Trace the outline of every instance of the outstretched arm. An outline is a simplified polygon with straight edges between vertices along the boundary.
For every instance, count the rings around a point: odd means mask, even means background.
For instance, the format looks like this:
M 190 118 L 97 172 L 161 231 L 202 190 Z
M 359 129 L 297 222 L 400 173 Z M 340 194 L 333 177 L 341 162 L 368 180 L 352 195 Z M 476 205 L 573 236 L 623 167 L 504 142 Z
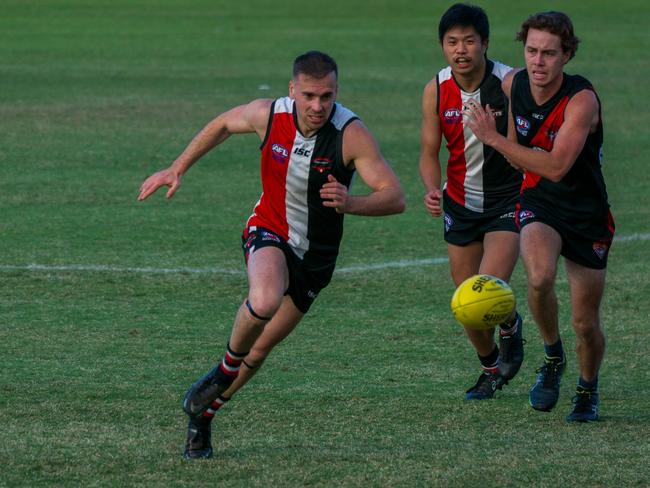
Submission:
M 216 146 L 220 144 L 233 134 L 258 132 L 260 139 L 264 137 L 268 121 L 269 111 L 272 100 L 268 99 L 259 99 L 232 109 L 219 115 L 205 126 L 193 139 L 181 154 L 168 168 L 154 174 L 145 180 L 141 186 L 138 200 L 144 200 L 162 186 L 168 186 L 166 197 L 171 198 L 180 186 L 182 175 L 197 161 L 204 155 Z
M 366 127 L 357 119 L 345 129 L 343 136 L 343 157 L 346 164 L 354 164 L 361 178 L 371 188 L 372 192 L 366 195 L 358 196 L 349 195 L 345 186 L 337 182 L 331 174 L 328 181 L 321 190 L 324 205 L 335 208 L 337 212 L 369 216 L 376 216 L 400 213 L 405 209 L 404 193 L 397 177 L 388 164 L 381 153 L 377 143 Z

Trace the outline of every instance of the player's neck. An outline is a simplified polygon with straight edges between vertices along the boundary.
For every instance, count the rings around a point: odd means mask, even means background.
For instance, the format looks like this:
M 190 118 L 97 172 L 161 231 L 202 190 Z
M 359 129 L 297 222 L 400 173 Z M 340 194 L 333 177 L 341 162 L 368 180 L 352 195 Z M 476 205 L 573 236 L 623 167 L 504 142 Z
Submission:
M 478 90 L 485 76 L 486 68 L 486 63 L 485 63 L 472 72 L 463 74 L 454 72 L 454 78 L 459 87 L 465 92 L 472 93 Z
M 531 84 L 531 93 L 535 102 L 539 107 L 551 99 L 560 89 L 562 85 L 564 76 L 563 72 L 554 79 L 547 85 L 542 86 Z

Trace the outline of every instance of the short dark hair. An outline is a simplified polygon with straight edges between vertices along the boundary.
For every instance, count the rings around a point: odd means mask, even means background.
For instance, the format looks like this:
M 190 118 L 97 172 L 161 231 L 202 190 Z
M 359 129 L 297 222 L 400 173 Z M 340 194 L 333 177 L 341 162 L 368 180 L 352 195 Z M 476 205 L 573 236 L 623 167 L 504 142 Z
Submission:
M 456 3 L 447 10 L 440 19 L 438 31 L 439 35 L 439 41 L 442 43 L 445 33 L 456 26 L 473 27 L 477 32 L 483 41 L 489 40 L 489 22 L 486 12 L 480 7 L 464 3 Z
M 300 74 L 304 74 L 319 79 L 323 78 L 333 71 L 338 78 L 338 68 L 336 62 L 331 56 L 319 51 L 311 50 L 299 56 L 294 60 L 293 71 L 293 77 L 295 78 Z
M 518 32 L 515 39 L 521 41 L 525 44 L 530 29 L 545 31 L 560 37 L 562 48 L 565 53 L 570 53 L 570 59 L 574 57 L 577 51 L 580 39 L 574 35 L 574 28 L 571 20 L 565 13 L 553 11 L 543 12 L 531 15 L 521 26 L 521 31 Z

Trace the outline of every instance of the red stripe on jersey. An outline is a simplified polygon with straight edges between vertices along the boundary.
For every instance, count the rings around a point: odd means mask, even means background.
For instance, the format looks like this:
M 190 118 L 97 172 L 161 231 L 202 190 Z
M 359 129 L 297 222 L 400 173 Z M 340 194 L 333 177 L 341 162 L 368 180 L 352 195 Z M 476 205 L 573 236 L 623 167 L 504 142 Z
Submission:
M 296 135 L 296 131 L 293 121 L 293 114 L 290 112 L 274 113 L 271 125 L 271 132 L 262 150 L 261 161 L 261 176 L 263 187 L 263 193 L 255 207 L 253 215 L 249 219 L 247 225 L 265 227 L 277 233 L 285 240 L 289 240 L 289 229 L 286 214 L 286 185 L 287 173 Z
M 467 172 L 467 163 L 465 157 L 465 141 L 462 120 L 462 101 L 461 94 L 453 79 L 449 78 L 441 83 L 438 88 L 439 92 L 439 103 L 438 112 L 449 152 L 449 159 L 447 165 L 447 179 L 446 190 L 448 195 L 459 204 L 465 206 L 464 184 Z
M 535 149 L 540 149 L 550 153 L 553 148 L 555 138 L 564 120 L 564 112 L 569 100 L 568 96 L 561 99 L 543 122 L 530 142 L 531 147 Z M 529 170 L 525 170 L 524 179 L 521 189 L 522 193 L 525 189 L 534 187 L 540 182 L 541 176 Z

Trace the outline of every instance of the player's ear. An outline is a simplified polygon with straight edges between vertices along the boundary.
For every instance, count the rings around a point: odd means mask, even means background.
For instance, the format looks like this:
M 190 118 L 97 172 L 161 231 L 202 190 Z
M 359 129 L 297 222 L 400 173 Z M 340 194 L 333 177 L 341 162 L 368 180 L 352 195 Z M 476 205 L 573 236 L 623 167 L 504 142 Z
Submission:
M 289 82 L 289 97 L 293 99 L 296 97 L 294 97 L 295 87 L 294 82 L 292 78 Z

